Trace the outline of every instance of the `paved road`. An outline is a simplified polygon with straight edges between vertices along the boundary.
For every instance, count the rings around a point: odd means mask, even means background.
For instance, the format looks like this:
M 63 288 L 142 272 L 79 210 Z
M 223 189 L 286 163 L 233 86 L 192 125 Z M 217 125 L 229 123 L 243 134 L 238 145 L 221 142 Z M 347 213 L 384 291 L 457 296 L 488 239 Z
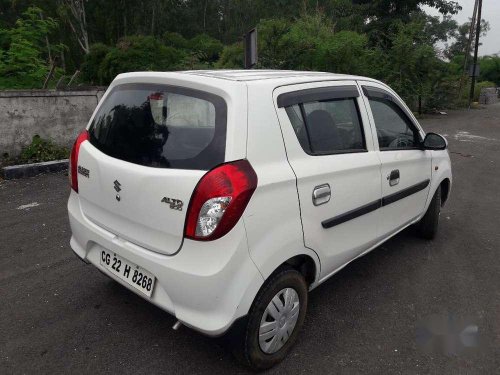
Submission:
M 270 373 L 471 374 L 499 374 L 500 367 L 500 104 L 486 110 L 467 112 L 452 112 L 447 116 L 422 121 L 426 129 L 446 134 L 450 142 L 455 178 L 452 197 L 443 213 L 439 237 L 431 243 L 416 239 L 411 230 L 405 231 L 363 258 L 353 263 L 311 294 L 308 316 L 300 340 L 288 359 Z M 173 318 L 105 277 L 92 267 L 84 264 L 73 255 L 68 244 L 70 235 L 65 206 L 68 193 L 66 177 L 58 174 L 0 183 L 0 373 L 32 373 L 45 374 L 68 373 L 190 373 L 229 374 L 246 372 L 218 342 L 185 328 L 172 332 Z M 442 318 L 467 319 L 478 327 L 482 348 L 449 356 L 439 351 L 425 352 L 417 345 L 416 334 L 419 324 L 434 314 Z

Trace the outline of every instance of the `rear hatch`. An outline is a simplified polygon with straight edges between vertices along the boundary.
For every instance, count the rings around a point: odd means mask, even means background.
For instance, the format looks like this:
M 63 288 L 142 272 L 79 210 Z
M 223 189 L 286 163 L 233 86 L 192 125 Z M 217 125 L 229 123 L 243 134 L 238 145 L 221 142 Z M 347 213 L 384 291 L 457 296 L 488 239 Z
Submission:
M 182 243 L 186 213 L 190 198 L 201 176 L 208 170 L 224 161 L 226 140 L 227 107 L 223 98 L 207 92 L 174 86 L 132 83 L 116 86 L 106 97 L 95 115 L 89 128 L 89 141 L 81 146 L 77 164 L 88 171 L 88 176 L 80 174 L 78 179 L 81 209 L 88 219 L 117 236 L 159 253 L 172 254 L 178 251 Z

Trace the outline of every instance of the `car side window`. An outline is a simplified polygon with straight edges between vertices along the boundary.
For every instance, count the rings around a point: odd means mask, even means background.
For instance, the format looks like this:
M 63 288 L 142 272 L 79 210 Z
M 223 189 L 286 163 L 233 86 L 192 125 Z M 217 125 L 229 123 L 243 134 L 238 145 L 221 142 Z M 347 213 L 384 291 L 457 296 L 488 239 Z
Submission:
M 359 152 L 366 151 L 365 140 L 358 108 L 356 98 L 340 98 L 342 99 L 323 100 L 296 104 L 285 108 L 300 143 L 305 152 L 311 155 L 324 155 L 340 153 Z
M 370 97 L 369 101 L 375 124 L 380 150 L 387 150 L 414 149 L 419 147 L 420 139 L 418 131 L 416 130 L 411 121 L 399 106 L 390 99 L 384 98 Z

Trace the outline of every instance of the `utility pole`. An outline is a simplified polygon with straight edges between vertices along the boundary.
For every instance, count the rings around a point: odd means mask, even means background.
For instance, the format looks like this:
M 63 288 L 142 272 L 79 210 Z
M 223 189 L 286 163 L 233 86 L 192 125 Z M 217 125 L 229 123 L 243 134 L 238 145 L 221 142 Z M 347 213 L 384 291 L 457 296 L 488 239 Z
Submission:
M 482 0 L 479 0 L 478 5 L 477 25 L 476 34 L 474 58 L 473 62 L 472 71 L 472 77 L 471 88 L 469 98 L 469 107 L 470 109 L 474 94 L 476 79 L 477 62 L 478 56 L 478 52 L 479 44 L 481 29 L 481 20 L 482 4 Z
M 474 36 L 474 28 L 476 24 L 476 20 L 478 7 L 479 0 L 476 0 L 473 12 L 473 16 L 471 22 L 471 24 L 469 30 L 469 39 L 466 50 L 464 65 L 464 72 L 468 71 L 467 70 L 468 61 L 470 57 L 470 52 L 472 45 L 472 40 Z
M 473 15 L 470 24 L 468 38 L 464 60 L 463 73 L 460 79 L 458 94 L 458 100 L 461 100 L 462 96 L 462 91 L 465 77 L 468 71 L 468 65 L 470 57 L 470 51 L 472 46 L 472 42 L 474 35 L 474 29 L 476 24 L 476 20 L 478 5 L 479 0 L 475 0 L 474 10 L 473 11 Z

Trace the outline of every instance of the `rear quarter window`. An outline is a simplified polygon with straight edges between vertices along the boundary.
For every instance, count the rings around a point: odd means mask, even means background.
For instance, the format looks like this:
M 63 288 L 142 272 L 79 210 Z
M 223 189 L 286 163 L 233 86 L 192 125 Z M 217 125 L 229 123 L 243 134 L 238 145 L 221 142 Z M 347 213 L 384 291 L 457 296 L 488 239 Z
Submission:
M 103 153 L 121 160 L 150 167 L 184 169 L 207 170 L 223 162 L 225 157 L 227 110 L 226 102 L 220 97 L 207 92 L 174 86 L 150 84 L 124 84 L 114 88 L 105 100 L 94 117 L 89 129 L 90 142 Z

